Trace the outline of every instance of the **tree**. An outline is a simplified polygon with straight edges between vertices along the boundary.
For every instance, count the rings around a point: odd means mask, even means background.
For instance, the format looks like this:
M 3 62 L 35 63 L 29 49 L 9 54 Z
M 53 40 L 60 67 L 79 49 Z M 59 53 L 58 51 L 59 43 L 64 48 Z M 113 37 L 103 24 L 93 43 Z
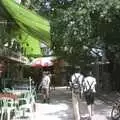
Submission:
M 108 72 L 112 73 L 111 74 L 111 79 L 110 83 L 112 83 L 112 89 L 120 90 L 120 85 L 119 87 L 120 82 L 118 78 L 119 78 L 120 62 L 119 63 L 120 55 L 120 41 L 119 43 L 120 35 L 120 1 L 118 0 L 90 0 L 86 1 L 82 0 L 76 0 L 70 7 L 66 8 L 55 8 L 52 14 L 53 18 L 51 24 L 51 31 L 53 47 L 55 53 L 61 56 L 74 64 L 80 64 L 82 65 L 85 63 L 89 63 L 93 57 L 90 53 L 93 48 L 102 50 L 107 59 L 110 63 L 108 67 Z M 83 60 L 82 64 L 80 62 L 81 58 Z M 96 54 L 98 59 L 98 57 L 99 56 L 98 52 Z
M 116 78 L 119 78 L 119 68 L 120 62 L 119 64 L 120 54 L 120 41 L 119 43 L 120 33 L 120 1 L 118 0 L 71 0 L 70 2 L 66 0 L 38 0 L 40 1 L 33 0 L 37 3 L 33 5 L 37 7 L 37 9 L 36 9 L 38 13 L 47 16 L 51 22 L 51 29 L 52 47 L 53 51 L 54 49 L 55 54 L 63 58 L 69 62 L 74 65 L 77 64 L 84 65 L 82 64 L 90 63 L 91 61 L 97 59 L 94 57 L 101 58 L 99 55 L 98 51 L 101 50 L 107 58 L 110 63 L 109 69 L 110 68 L 109 72 L 112 74 L 113 80 L 116 84 L 114 87 L 116 88 L 120 88 L 118 85 L 120 84 L 118 79 Z M 46 6 L 46 5 L 47 2 L 49 2 L 50 8 L 49 10 Z M 40 8 L 38 3 L 40 3 L 41 7 Z M 95 56 L 92 55 L 95 53 Z M 92 50 L 92 54 L 91 53 Z
M 120 4 L 120 0 L 100 0 L 102 1 L 96 0 L 91 0 L 86 1 L 82 0 L 76 0 L 75 2 L 74 0 L 70 6 L 66 6 L 65 3 L 63 6 L 59 4 L 55 4 L 55 2 L 51 3 L 53 8 L 52 7 L 53 11 L 51 13 L 51 33 L 53 46 L 52 47 L 57 55 L 61 56 L 65 59 L 66 59 L 70 62 L 80 64 L 80 60 L 83 64 L 86 61 L 88 64 L 92 59 L 93 61 L 93 57 L 91 54 L 92 48 L 106 50 L 110 49 L 108 51 L 115 50 L 116 53 L 115 46 L 113 49 L 112 45 L 116 46 L 117 44 L 117 49 L 119 49 L 119 41 L 118 41 L 120 36 L 119 33 L 119 26 L 118 28 L 119 22 Z M 98 57 L 98 53 L 96 53 L 97 55 Z M 59 7 L 56 6 L 60 5 L 59 6 Z
M 85 63 L 85 60 L 88 64 L 91 60 L 91 59 L 88 60 L 89 57 L 92 58 L 90 51 L 93 50 L 91 49 L 97 45 L 93 44 L 97 40 L 93 39 L 91 41 L 92 35 L 91 19 L 89 7 L 87 3 L 87 1 L 81 1 L 83 0 L 74 2 L 73 3 L 70 7 L 66 8 L 68 9 L 62 7 L 59 8 L 55 7 L 55 9 L 52 14 L 53 14 L 51 25 L 51 31 L 53 47 L 54 50 L 57 55 L 61 56 L 72 64 L 78 64 Z

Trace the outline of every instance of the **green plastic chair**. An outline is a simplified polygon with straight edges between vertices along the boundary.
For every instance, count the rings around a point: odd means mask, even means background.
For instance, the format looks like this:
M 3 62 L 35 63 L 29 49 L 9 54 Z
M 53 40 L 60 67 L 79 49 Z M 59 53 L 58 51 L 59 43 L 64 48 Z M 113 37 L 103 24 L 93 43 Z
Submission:
M 0 97 L 0 104 L 1 116 L 1 120 L 5 120 L 4 119 L 5 114 L 7 116 L 6 119 L 9 120 L 10 120 L 11 116 L 11 112 L 16 112 L 18 104 L 18 101 L 12 98 L 8 97 Z M 16 115 L 16 114 L 15 113 L 15 115 Z
M 23 97 L 21 97 L 18 99 L 19 103 L 19 111 L 22 111 L 23 115 L 22 113 L 22 117 L 25 117 L 25 113 L 28 111 L 32 114 L 34 111 L 35 102 L 35 98 L 33 94 L 30 92 L 26 93 Z

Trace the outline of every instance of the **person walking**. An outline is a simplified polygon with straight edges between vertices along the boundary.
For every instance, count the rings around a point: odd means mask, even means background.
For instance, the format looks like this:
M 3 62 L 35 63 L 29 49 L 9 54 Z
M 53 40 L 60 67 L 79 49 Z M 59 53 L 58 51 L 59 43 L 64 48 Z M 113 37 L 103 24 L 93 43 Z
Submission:
M 85 98 L 87 104 L 89 115 L 90 120 L 93 115 L 94 113 L 94 101 L 96 90 L 95 88 L 96 84 L 96 78 L 94 77 L 93 76 L 92 72 L 89 72 L 88 76 L 84 78 L 83 84 L 84 88 L 84 92 Z
M 50 95 L 49 94 L 50 90 L 49 92 L 50 88 L 50 78 L 48 74 L 48 72 L 43 72 L 43 77 L 39 87 L 40 89 L 41 87 L 41 91 L 43 95 L 43 101 L 44 103 L 48 102 L 49 104 Z
M 75 68 L 75 72 L 71 77 L 72 91 L 72 98 L 73 108 L 74 112 L 75 120 L 80 120 L 81 117 L 80 112 L 80 101 L 82 90 L 82 82 L 84 77 L 80 72 L 80 68 Z

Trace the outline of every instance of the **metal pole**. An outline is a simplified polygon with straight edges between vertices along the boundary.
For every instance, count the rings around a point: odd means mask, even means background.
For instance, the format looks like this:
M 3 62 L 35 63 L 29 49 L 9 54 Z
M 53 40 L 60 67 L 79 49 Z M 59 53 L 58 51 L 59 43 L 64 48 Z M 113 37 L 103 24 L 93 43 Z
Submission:
M 33 78 L 29 77 L 29 83 L 30 87 L 29 85 L 30 89 L 30 94 L 32 92 L 31 81 L 32 83 L 32 79 Z

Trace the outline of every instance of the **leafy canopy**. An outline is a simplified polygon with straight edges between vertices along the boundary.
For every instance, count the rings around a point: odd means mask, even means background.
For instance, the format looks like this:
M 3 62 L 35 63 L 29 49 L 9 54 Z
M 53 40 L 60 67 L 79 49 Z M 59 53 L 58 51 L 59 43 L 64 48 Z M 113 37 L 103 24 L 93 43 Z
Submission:
M 88 63 L 92 61 L 91 60 L 95 59 L 91 53 L 94 47 L 96 49 L 101 49 L 103 50 L 109 47 L 109 48 L 113 50 L 112 44 L 113 45 L 115 45 L 120 44 L 119 41 L 120 33 L 119 35 L 120 29 L 120 27 L 117 26 L 120 25 L 119 19 L 120 17 L 120 1 L 118 0 L 86 0 L 88 1 L 82 0 L 75 0 L 77 1 L 73 1 L 71 5 L 69 6 L 64 5 L 63 7 L 55 7 L 59 4 L 55 5 L 53 1 L 52 7 L 53 10 L 50 15 L 51 17 L 51 25 L 52 47 L 57 55 L 62 57 L 71 63 L 74 64 Z M 98 56 L 100 54 L 96 53 L 94 53 Z

